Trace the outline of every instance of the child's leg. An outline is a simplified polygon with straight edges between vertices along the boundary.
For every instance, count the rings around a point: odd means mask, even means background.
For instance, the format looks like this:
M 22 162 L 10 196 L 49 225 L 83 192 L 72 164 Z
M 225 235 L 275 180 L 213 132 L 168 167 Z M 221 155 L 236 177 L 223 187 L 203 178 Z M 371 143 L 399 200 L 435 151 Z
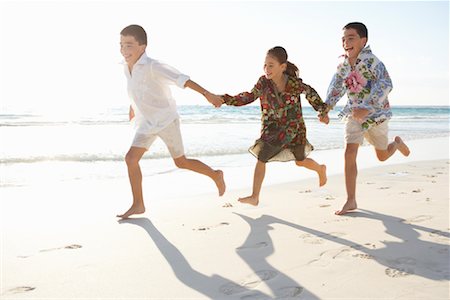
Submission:
M 357 209 L 356 196 L 356 191 L 357 167 L 357 163 L 356 161 L 359 144 L 347 144 L 345 151 L 345 177 L 347 196 L 347 200 L 342 209 L 334 213 L 337 215 L 343 215 L 352 210 Z
M 145 212 L 145 208 L 143 199 L 142 184 L 142 175 L 140 167 L 139 162 L 142 157 L 147 150 L 144 148 L 135 147 L 131 147 L 126 155 L 125 160 L 127 165 L 128 171 L 129 179 L 131 186 L 133 197 L 133 203 L 131 207 L 128 211 L 123 214 L 116 216 L 122 218 L 127 218 L 134 214 L 141 214 Z
M 220 170 L 214 170 L 207 165 L 202 162 L 198 160 L 186 158 L 184 154 L 184 148 L 181 133 L 180 127 L 180 123 L 177 118 L 173 123 L 168 126 L 158 134 L 160 138 L 164 141 L 173 159 L 175 164 L 178 168 L 187 169 L 207 176 L 211 178 L 215 183 L 218 189 L 219 195 L 221 197 L 224 193 L 226 188 L 224 180 L 223 172 Z
M 401 152 L 404 156 L 409 156 L 410 152 L 409 148 L 408 147 L 399 136 L 394 137 L 394 141 L 389 144 L 386 150 L 383 150 L 375 149 L 377 157 L 380 161 L 384 161 L 391 157 L 397 150 Z
M 214 170 L 207 165 L 202 162 L 198 160 L 186 158 L 184 155 L 174 159 L 175 164 L 178 168 L 187 169 L 207 176 L 211 178 L 215 183 L 217 187 L 219 192 L 219 196 L 222 196 L 224 193 L 226 188 L 224 180 L 223 172 L 220 170 Z
M 243 198 L 239 198 L 238 201 L 242 203 L 245 203 L 250 204 L 256 206 L 259 204 L 259 196 L 264 178 L 265 176 L 266 163 L 258 160 L 254 171 L 253 188 L 252 195 Z
M 318 164 L 317 162 L 312 159 L 308 158 L 305 158 L 304 160 L 295 162 L 297 166 L 305 167 L 306 168 L 314 171 L 318 173 L 319 179 L 319 186 L 322 186 L 326 184 L 327 180 L 326 170 L 326 166 Z
M 410 150 L 400 137 L 396 136 L 392 142 L 388 144 L 388 119 L 382 123 L 373 127 L 367 131 L 364 135 L 370 144 L 372 144 L 375 148 L 376 153 L 377 157 L 380 161 L 384 161 L 390 158 L 397 150 L 401 152 L 404 156 L 408 156 L 410 154 Z

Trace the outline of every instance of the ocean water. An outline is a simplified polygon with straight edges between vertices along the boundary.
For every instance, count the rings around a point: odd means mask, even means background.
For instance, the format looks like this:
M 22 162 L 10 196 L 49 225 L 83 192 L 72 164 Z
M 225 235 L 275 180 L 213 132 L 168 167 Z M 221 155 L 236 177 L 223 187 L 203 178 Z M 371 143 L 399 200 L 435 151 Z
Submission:
M 123 160 L 133 138 L 133 130 L 128 120 L 128 107 L 124 106 L 76 117 L 46 116 L 35 112 L 17 113 L 0 113 L 0 187 L 18 186 L 58 181 L 87 179 L 120 178 L 128 176 Z M 243 165 L 254 164 L 254 159 L 247 150 L 259 136 L 260 124 L 260 115 L 259 106 L 231 107 L 225 106 L 219 109 L 208 106 L 179 106 L 178 110 L 181 117 L 181 128 L 187 157 L 199 158 L 213 167 L 239 167 Z M 449 124 L 450 107 L 393 107 L 394 116 L 390 122 L 390 136 L 400 135 L 405 141 L 410 140 L 448 136 L 450 132 Z M 305 104 L 303 109 L 307 130 L 308 138 L 317 151 L 343 148 L 344 125 L 337 117 L 338 110 L 332 111 L 330 124 L 326 125 L 317 121 L 316 112 Z M 158 139 L 143 159 L 144 176 L 152 176 L 176 171 L 166 147 Z

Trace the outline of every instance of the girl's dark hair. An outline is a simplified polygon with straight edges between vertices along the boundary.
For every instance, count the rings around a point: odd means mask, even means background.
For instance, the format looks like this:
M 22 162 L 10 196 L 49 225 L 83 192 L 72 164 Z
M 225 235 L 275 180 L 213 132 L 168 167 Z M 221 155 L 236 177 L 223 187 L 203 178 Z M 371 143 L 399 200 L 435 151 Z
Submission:
M 269 55 L 275 58 L 280 64 L 285 63 L 287 64 L 287 67 L 284 73 L 290 76 L 299 77 L 299 70 L 297 66 L 292 63 L 288 61 L 288 56 L 286 51 L 283 47 L 279 46 L 277 46 L 268 50 L 267 55 Z
M 126 27 L 119 33 L 123 36 L 133 36 L 139 44 L 140 45 L 147 45 L 147 35 L 145 31 L 141 26 L 137 25 L 130 25 Z
M 352 29 L 356 30 L 358 35 L 362 38 L 368 38 L 368 32 L 367 28 L 363 23 L 359 22 L 353 22 L 349 23 L 343 27 L 343 30 L 348 29 Z

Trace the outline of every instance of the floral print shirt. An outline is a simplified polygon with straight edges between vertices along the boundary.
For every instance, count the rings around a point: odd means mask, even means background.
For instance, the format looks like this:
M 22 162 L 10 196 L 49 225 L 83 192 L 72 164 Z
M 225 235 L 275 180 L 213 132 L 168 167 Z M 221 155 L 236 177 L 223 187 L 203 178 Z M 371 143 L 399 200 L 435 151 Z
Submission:
M 325 113 L 328 112 L 327 106 L 313 88 L 308 85 L 303 83 L 302 79 L 289 76 L 287 82 L 286 87 L 284 92 L 279 93 L 276 88 L 272 80 L 267 79 L 265 76 L 261 76 L 258 81 L 250 92 L 244 92 L 234 96 L 226 94 L 221 97 L 227 105 L 240 106 L 254 102 L 258 98 L 260 99 L 261 113 L 261 140 L 272 145 L 284 148 L 297 145 L 306 145 L 306 127 L 303 119 L 300 95 L 304 94 L 309 102 L 315 110 Z
M 333 108 L 346 92 L 349 99 L 345 107 L 339 114 L 339 118 L 345 118 L 351 116 L 353 108 L 363 108 L 369 110 L 369 113 L 362 125 L 362 129 L 366 130 L 391 118 L 392 114 L 388 99 L 388 95 L 392 89 L 392 82 L 388 73 L 384 65 L 372 52 L 370 46 L 366 46 L 359 54 L 354 67 L 351 66 L 347 57 L 345 57 L 344 61 L 338 65 L 337 71 L 333 77 L 328 89 L 326 103 Z

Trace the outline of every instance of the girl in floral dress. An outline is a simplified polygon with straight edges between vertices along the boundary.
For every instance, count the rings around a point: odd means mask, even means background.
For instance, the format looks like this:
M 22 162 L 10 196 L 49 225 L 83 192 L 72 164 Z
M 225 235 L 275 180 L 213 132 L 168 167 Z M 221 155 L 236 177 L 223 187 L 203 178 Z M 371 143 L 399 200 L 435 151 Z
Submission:
M 313 88 L 303 82 L 298 76 L 298 68 L 287 60 L 287 51 L 282 47 L 277 46 L 268 51 L 265 59 L 264 68 L 265 75 L 261 76 L 251 92 L 244 92 L 234 96 L 226 94 L 222 96 L 223 100 L 227 105 L 240 106 L 250 104 L 259 98 L 261 106 L 261 136 L 249 150 L 258 160 L 255 167 L 252 193 L 249 197 L 239 198 L 240 202 L 258 206 L 260 192 L 265 173 L 266 163 L 272 161 L 295 161 L 296 165 L 315 171 L 319 177 L 319 185 L 323 186 L 327 180 L 325 165 L 321 165 L 312 159 L 307 157 L 313 148 L 306 138 L 306 130 L 299 96 L 303 93 L 314 109 L 324 115 L 328 112 L 328 107 Z

